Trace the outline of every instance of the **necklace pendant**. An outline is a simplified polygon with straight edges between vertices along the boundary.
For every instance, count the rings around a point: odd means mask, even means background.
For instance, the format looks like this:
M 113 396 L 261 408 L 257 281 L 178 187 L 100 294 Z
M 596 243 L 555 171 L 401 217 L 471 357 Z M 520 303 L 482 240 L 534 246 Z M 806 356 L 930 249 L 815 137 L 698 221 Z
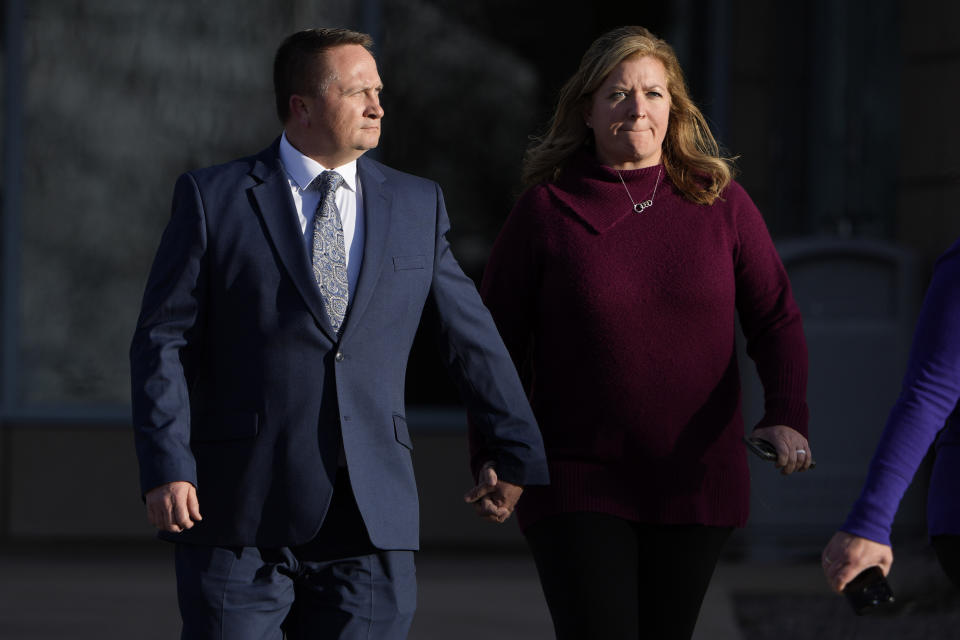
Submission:
M 662 174 L 663 167 L 661 166 L 658 172 L 656 183 L 649 199 L 641 202 L 635 202 L 619 170 L 616 171 L 627 194 L 633 206 L 634 212 L 640 214 L 647 208 L 651 207 L 653 204 L 657 189 L 659 185 Z

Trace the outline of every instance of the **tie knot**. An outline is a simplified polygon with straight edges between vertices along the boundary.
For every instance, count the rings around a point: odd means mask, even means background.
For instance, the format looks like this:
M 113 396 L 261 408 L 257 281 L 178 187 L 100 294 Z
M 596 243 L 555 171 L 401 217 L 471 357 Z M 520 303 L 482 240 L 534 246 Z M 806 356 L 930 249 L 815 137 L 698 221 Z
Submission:
M 322 171 L 312 182 L 308 188 L 320 191 L 321 195 L 332 194 L 344 183 L 344 178 L 338 173 L 334 171 Z

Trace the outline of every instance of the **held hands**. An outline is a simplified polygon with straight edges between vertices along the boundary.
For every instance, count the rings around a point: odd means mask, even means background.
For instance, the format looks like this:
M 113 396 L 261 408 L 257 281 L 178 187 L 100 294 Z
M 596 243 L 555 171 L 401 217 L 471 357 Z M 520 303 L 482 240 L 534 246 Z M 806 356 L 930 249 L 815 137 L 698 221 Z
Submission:
M 202 520 L 199 508 L 196 490 L 193 484 L 183 481 L 175 481 L 151 489 L 145 496 L 146 500 L 147 516 L 150 523 L 160 531 L 178 533 L 193 527 L 196 522 Z
M 502 523 L 510 516 L 523 491 L 522 487 L 498 479 L 493 462 L 487 462 L 480 470 L 477 483 L 464 497 L 465 502 L 474 504 L 477 515 L 492 522 Z
M 833 536 L 822 553 L 822 566 L 827 582 L 831 589 L 840 593 L 847 584 L 864 570 L 873 566 L 879 566 L 885 577 L 889 573 L 893 560 L 893 554 L 890 546 L 838 530 Z
M 777 459 L 774 465 L 780 469 L 783 475 L 788 475 L 796 471 L 804 471 L 808 469 L 813 461 L 812 451 L 806 438 L 792 428 L 784 425 L 777 425 L 768 427 L 758 428 L 753 431 L 753 436 L 770 442 L 775 448 L 777 452 Z

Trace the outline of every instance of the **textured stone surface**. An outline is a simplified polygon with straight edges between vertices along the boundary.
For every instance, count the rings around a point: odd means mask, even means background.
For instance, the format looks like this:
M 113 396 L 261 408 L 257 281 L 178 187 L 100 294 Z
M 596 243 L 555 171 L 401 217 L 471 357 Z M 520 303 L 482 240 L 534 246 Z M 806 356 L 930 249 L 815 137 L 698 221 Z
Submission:
M 242 10 L 224 11 L 212 3 L 62 2 L 39 0 L 28 4 L 26 23 L 26 71 L 23 239 L 22 364 L 21 394 L 26 403 L 126 403 L 128 394 L 126 354 L 148 265 L 169 211 L 173 182 L 179 172 L 258 149 L 270 141 L 278 129 L 272 111 L 270 64 L 275 44 L 292 25 L 266 3 L 247 2 Z

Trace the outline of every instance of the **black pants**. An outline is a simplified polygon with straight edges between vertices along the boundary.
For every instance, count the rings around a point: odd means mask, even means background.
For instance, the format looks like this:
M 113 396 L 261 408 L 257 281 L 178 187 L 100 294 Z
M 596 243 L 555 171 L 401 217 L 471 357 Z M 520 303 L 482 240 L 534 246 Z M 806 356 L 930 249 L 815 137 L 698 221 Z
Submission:
M 602 638 L 608 640 L 647 638 L 659 640 L 688 640 L 692 635 L 703 599 L 723 545 L 733 528 L 696 525 L 656 525 L 635 523 L 605 514 L 579 512 L 549 517 L 529 527 L 525 534 L 535 560 L 558 640 Z
M 956 535 L 939 535 L 932 537 L 932 545 L 934 548 L 941 566 L 945 573 L 954 585 L 960 588 L 960 536 Z

